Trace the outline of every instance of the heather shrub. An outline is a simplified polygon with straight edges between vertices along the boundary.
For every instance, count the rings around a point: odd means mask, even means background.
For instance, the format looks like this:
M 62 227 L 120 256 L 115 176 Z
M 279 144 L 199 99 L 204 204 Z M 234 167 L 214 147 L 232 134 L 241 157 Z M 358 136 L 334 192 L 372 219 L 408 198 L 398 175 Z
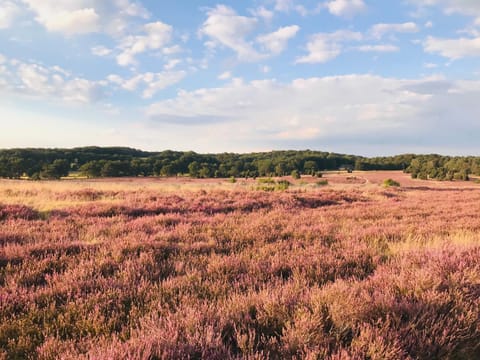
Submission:
M 0 250 L 0 358 L 79 359 L 168 359 L 172 358 L 245 359 L 424 359 L 432 358 L 471 359 L 480 358 L 480 276 L 480 218 L 472 215 L 477 213 L 480 193 L 460 187 L 462 183 L 434 185 L 442 188 L 406 186 L 399 192 L 376 187 L 338 188 L 334 178 L 327 189 L 290 187 L 288 191 L 251 191 L 239 184 L 226 190 L 206 188 L 201 191 L 176 189 L 174 193 L 129 186 L 119 190 L 118 184 L 55 189 L 45 186 L 46 197 L 61 201 L 50 208 L 47 216 L 40 216 L 35 205 L 1 205 Z M 41 196 L 41 190 L 0 192 L 12 203 L 17 198 Z M 268 181 L 257 186 L 277 187 L 284 182 Z

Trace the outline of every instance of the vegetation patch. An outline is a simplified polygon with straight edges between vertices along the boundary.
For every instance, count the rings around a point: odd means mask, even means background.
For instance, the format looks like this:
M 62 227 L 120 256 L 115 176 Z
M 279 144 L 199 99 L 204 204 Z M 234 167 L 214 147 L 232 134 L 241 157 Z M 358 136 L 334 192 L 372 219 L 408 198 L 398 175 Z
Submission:
M 390 178 L 383 181 L 383 186 L 388 188 L 389 187 L 400 187 L 400 183 Z

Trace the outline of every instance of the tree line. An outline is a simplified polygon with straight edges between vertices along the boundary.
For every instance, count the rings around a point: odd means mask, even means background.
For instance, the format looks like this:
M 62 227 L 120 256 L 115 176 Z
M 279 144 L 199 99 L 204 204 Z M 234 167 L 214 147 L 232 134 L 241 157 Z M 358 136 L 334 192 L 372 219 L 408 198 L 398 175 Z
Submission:
M 449 180 L 454 179 L 467 179 L 470 174 L 480 175 L 480 158 L 472 157 L 452 157 L 436 155 L 420 155 L 408 154 L 386 157 L 366 157 L 308 150 L 300 151 L 277 151 L 242 154 L 229 153 L 211 154 L 201 154 L 193 152 L 166 151 L 158 152 L 149 152 L 123 147 L 85 147 L 69 149 L 12 149 L 0 150 L 0 178 L 57 179 L 75 173 L 91 178 L 104 177 L 161 176 L 167 177 L 188 175 L 197 178 L 210 178 L 276 176 L 295 174 L 312 175 L 320 175 L 322 171 L 337 170 L 401 170 L 411 173 L 413 177 Z

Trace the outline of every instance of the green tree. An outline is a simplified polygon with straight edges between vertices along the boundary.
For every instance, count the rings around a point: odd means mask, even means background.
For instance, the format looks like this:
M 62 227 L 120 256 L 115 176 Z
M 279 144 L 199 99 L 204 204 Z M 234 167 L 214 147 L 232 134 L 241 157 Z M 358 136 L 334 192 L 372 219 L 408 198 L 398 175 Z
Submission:
M 188 164 L 188 170 L 190 177 L 196 178 L 199 177 L 200 168 L 200 164 L 196 161 L 194 161 Z
M 53 161 L 53 163 L 44 165 L 40 173 L 40 177 L 46 179 L 58 179 L 69 174 L 70 164 L 67 160 L 63 159 L 58 159 Z

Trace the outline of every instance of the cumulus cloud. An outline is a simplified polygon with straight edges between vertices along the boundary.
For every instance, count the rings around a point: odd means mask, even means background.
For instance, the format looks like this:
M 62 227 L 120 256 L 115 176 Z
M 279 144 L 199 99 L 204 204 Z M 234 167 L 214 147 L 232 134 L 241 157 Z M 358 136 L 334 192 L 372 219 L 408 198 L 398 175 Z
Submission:
M 106 0 L 101 2 L 93 0 L 71 0 L 67 1 L 47 0 L 22 0 L 29 10 L 35 14 L 35 20 L 49 31 L 54 32 L 58 32 L 69 36 L 79 34 L 83 34 L 97 32 L 106 32 L 112 34 L 118 34 L 125 30 L 129 17 L 136 17 L 147 18 L 149 15 L 147 10 L 139 3 L 128 0 Z
M 393 52 L 397 52 L 400 50 L 398 46 L 392 45 L 385 45 L 379 44 L 381 45 L 364 45 L 353 48 L 361 52 L 375 52 L 384 53 Z
M 256 62 L 281 53 L 286 49 L 289 40 L 295 37 L 300 28 L 296 25 L 282 27 L 274 32 L 258 36 L 254 39 L 250 38 L 260 22 L 254 17 L 239 16 L 231 7 L 223 5 L 219 5 L 207 11 L 207 18 L 198 32 L 200 36 L 206 36 L 210 39 L 203 44 L 211 51 L 220 46 L 228 48 L 234 51 L 240 61 L 249 62 Z M 251 12 L 254 14 L 258 14 L 258 10 Z M 262 49 L 258 49 L 259 44 Z
M 0 29 L 2 29 L 9 28 L 14 22 L 16 18 L 20 13 L 20 9 L 14 2 L 10 1 L 4 1 L 0 3 Z
M 265 8 L 266 7 L 260 6 L 262 7 L 259 7 L 250 11 L 253 16 L 259 18 L 261 18 L 266 21 L 269 22 L 273 19 L 274 15 L 274 12 Z
M 204 35 L 209 37 L 213 44 L 218 44 L 229 48 L 235 52 L 240 60 L 247 61 L 255 61 L 262 57 L 253 47 L 251 42 L 245 38 L 252 33 L 258 24 L 258 19 L 251 17 L 239 16 L 232 8 L 224 5 L 218 5 L 214 8 L 207 11 L 207 19 L 203 24 L 199 32 L 202 36 Z
M 480 127 L 471 116 L 477 107 L 480 85 L 480 81 L 454 81 L 437 78 L 427 78 L 416 80 L 389 78 L 371 75 L 348 75 L 319 78 L 298 79 L 285 83 L 269 80 L 246 82 L 232 82 L 220 88 L 204 88 L 193 91 L 180 91 L 175 98 L 155 103 L 147 109 L 148 116 L 154 121 L 184 127 L 195 126 L 193 133 L 208 143 L 218 144 L 222 136 L 229 140 L 229 149 L 236 144 L 244 144 L 247 138 L 250 145 L 257 143 L 272 147 L 297 146 L 324 146 L 351 142 L 356 147 L 371 142 L 378 145 L 384 141 L 389 152 L 399 144 L 411 149 L 419 141 L 430 145 L 436 141 L 439 147 L 452 143 L 450 134 L 458 129 L 462 131 Z M 211 134 L 211 122 L 215 122 L 215 135 Z M 415 128 L 415 137 L 411 136 Z
M 130 78 L 126 79 L 114 74 L 108 76 L 107 79 L 110 83 L 115 84 L 127 91 L 136 91 L 140 88 L 142 92 L 142 97 L 145 99 L 150 99 L 158 92 L 181 81 L 186 75 L 186 71 L 166 71 L 158 73 L 152 73 L 150 72 L 136 75 Z
M 352 17 L 366 10 L 366 6 L 363 0 L 333 0 L 325 3 L 324 5 L 328 10 L 332 14 L 337 16 L 346 17 Z
M 112 52 L 112 50 L 103 46 L 96 46 L 91 49 L 92 54 L 101 57 L 110 55 Z
M 53 100 L 61 100 L 65 102 L 73 103 L 90 104 L 98 102 L 104 98 L 105 94 L 104 87 L 101 82 L 93 81 L 78 77 L 73 77 L 66 71 L 58 66 L 48 67 L 34 63 L 29 63 L 18 61 L 10 61 L 8 70 L 0 74 L 0 79 L 1 89 L 8 92 L 32 97 Z
M 308 10 L 302 5 L 301 4 L 297 4 L 295 0 L 275 0 L 275 4 L 274 8 L 276 11 L 289 13 L 288 12 L 294 11 L 298 13 L 303 16 L 305 16 L 308 14 Z
M 119 46 L 122 51 L 117 57 L 117 63 L 122 66 L 132 65 L 136 64 L 135 56 L 149 50 L 158 50 L 167 45 L 171 40 L 173 28 L 169 25 L 158 21 L 157 22 L 149 23 L 143 26 L 143 35 L 131 35 L 123 38 Z
M 361 33 L 348 30 L 340 30 L 332 33 L 320 33 L 313 35 L 307 45 L 308 54 L 304 56 L 297 58 L 296 63 L 306 63 L 310 64 L 317 63 L 324 63 L 333 60 L 341 54 L 344 48 L 343 43 L 350 41 L 360 41 L 363 37 Z
M 480 56 L 480 37 L 469 38 L 446 39 L 433 37 L 429 36 L 423 44 L 425 51 L 429 53 L 436 53 L 444 57 L 454 60 L 466 57 L 476 57 Z
M 380 39 L 387 34 L 392 33 L 415 33 L 419 31 L 418 27 L 415 23 L 411 22 L 404 23 L 384 23 L 376 24 L 371 27 L 370 32 L 374 38 Z
M 289 26 L 283 27 L 274 32 L 257 37 L 257 42 L 261 44 L 263 48 L 267 50 L 272 54 L 277 55 L 283 52 L 286 48 L 289 40 L 296 36 L 297 32 L 301 29 L 296 25 Z
M 221 80 L 227 80 L 231 78 L 232 76 L 231 72 L 229 71 L 225 71 L 227 72 L 224 72 L 218 76 L 218 79 Z
M 418 7 L 422 7 L 437 6 L 442 7 L 447 14 L 454 14 L 452 13 L 462 14 L 468 16 L 480 17 L 480 2 L 473 0 L 409 0 L 409 2 Z

